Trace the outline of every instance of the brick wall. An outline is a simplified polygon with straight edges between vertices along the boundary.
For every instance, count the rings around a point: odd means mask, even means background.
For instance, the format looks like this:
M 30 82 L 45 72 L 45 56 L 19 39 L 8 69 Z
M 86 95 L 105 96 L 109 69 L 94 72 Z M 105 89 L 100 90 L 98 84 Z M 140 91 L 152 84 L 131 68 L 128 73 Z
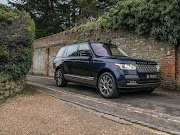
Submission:
M 78 33 L 75 33 L 70 31 L 66 31 L 66 32 L 59 33 L 54 35 L 39 39 L 35 40 L 34 45 L 35 50 L 34 51 L 33 64 L 32 69 L 31 71 L 36 74 L 41 74 L 53 76 L 54 71 L 53 70 L 53 62 L 54 58 L 59 50 L 62 46 L 76 42 L 93 41 L 108 42 L 110 41 L 115 44 L 119 46 L 130 56 L 134 58 L 149 60 L 157 61 L 161 68 L 160 68 L 162 76 L 162 88 L 173 90 L 180 90 L 180 46 L 170 45 L 166 42 L 160 42 L 156 41 L 151 37 L 138 36 L 134 32 L 130 31 L 116 31 L 102 32 L 98 32 L 98 37 L 97 34 L 93 34 L 81 37 L 79 37 Z

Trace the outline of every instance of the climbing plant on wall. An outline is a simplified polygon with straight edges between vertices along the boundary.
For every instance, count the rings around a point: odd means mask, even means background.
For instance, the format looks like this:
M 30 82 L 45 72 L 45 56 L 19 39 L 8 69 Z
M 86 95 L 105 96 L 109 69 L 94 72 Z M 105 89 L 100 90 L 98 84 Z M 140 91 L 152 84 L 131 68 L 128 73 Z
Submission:
M 0 4 L 0 79 L 6 78 L 9 79 L 17 79 L 26 74 L 29 70 L 31 66 L 32 61 L 32 57 L 33 43 L 35 36 L 35 26 L 34 22 L 29 15 L 24 12 L 18 10 L 4 5 Z

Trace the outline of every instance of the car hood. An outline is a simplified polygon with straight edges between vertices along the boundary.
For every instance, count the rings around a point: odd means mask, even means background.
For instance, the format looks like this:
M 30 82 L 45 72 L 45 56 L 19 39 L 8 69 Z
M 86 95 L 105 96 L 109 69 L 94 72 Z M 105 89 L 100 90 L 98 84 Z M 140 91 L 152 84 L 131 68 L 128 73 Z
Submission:
M 147 60 L 139 59 L 134 59 L 130 57 L 120 56 L 105 56 L 107 57 L 102 57 L 100 58 L 105 59 L 109 61 L 110 62 L 124 63 L 125 65 L 125 63 L 128 64 L 140 64 L 147 65 L 145 64 L 151 65 L 158 64 L 156 62 Z

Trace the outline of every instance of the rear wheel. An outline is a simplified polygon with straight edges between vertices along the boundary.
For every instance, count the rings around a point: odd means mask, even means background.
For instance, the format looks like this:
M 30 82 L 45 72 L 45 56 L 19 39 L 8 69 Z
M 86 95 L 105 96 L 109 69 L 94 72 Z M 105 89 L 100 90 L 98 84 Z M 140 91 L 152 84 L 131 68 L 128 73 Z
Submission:
M 119 90 L 118 90 L 114 76 L 109 72 L 106 72 L 102 74 L 101 75 L 98 80 L 98 89 L 101 95 L 106 98 L 113 98 L 118 96 L 119 94 Z
M 64 75 L 61 69 L 57 69 L 59 70 L 56 70 L 55 75 L 56 85 L 60 87 L 68 85 L 67 84 L 67 82 L 65 78 L 64 79 Z

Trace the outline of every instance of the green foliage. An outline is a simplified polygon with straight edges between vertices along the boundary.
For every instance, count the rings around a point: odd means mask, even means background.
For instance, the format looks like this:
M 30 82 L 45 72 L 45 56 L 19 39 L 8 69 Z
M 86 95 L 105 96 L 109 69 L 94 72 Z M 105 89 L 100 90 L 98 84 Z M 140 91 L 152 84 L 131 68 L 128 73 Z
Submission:
M 123 0 L 125 1 L 120 1 L 118 2 L 116 7 L 110 9 L 109 13 L 103 16 L 102 26 L 103 28 L 114 29 L 133 29 L 140 35 L 145 35 L 149 34 L 153 36 L 155 39 L 167 41 L 167 40 L 172 44 L 176 44 L 176 45 L 180 43 L 180 0 Z
M 180 40 L 180 0 L 68 0 L 48 0 L 50 1 L 43 0 L 39 1 L 29 0 L 9 0 L 10 4 L 19 9 L 28 12 L 35 21 L 36 25 L 36 32 L 37 38 L 60 32 L 76 26 L 78 27 L 73 28 L 73 32 L 79 32 L 80 37 L 82 37 L 92 33 L 95 31 L 94 35 L 100 29 L 111 29 L 115 30 L 117 29 L 134 30 L 139 35 L 152 35 L 155 39 L 159 40 L 168 41 L 172 44 L 179 44 Z M 88 18 L 92 17 L 95 21 L 78 26 L 79 23 L 83 24 L 82 23 L 83 18 Z M 9 57 L 9 53 L 7 47 L 3 46 L 4 50 L 2 53 L 0 50 L 0 54 L 4 54 L 5 57 Z M 9 19 L 5 20 L 8 22 L 19 16 L 5 16 Z M 15 32 L 12 36 L 13 38 L 17 37 L 21 37 L 21 35 Z M 107 13 L 101 17 L 96 22 L 95 20 L 100 16 L 104 13 L 105 12 Z M 0 28 L 4 27 L 0 23 Z M 109 12 L 106 11 L 110 8 Z
M 5 78 L 13 79 L 17 79 L 26 74 L 28 74 L 27 73 L 31 66 L 32 60 L 32 52 L 33 46 L 32 46 L 35 36 L 35 26 L 34 22 L 29 15 L 24 12 L 18 10 L 10 7 L 5 6 L 1 4 L 0 5 L 0 28 L 1 26 L 0 33 L 0 79 Z

